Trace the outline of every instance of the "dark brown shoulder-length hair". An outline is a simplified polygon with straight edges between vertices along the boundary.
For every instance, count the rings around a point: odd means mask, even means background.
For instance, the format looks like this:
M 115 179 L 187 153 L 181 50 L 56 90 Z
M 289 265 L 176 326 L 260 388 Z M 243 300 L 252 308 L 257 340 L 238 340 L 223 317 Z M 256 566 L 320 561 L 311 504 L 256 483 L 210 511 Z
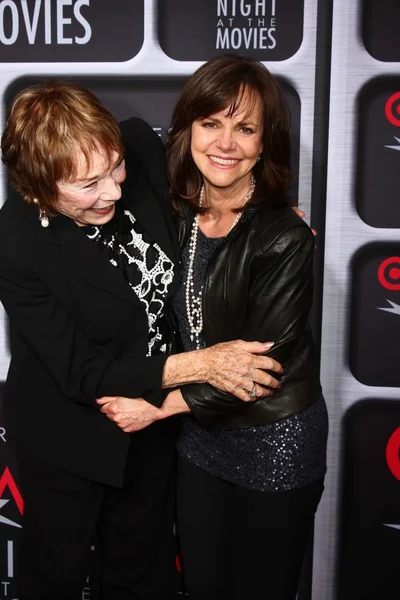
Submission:
M 35 86 L 22 90 L 15 98 L 10 108 L 1 142 L 2 161 L 6 165 L 11 184 L 24 198 L 28 203 L 38 200 L 40 208 L 50 215 L 55 215 L 58 194 L 57 181 L 73 181 L 77 173 L 77 154 L 83 151 L 89 171 L 92 152 L 100 148 L 110 165 L 114 151 L 122 156 L 124 151 L 118 124 L 114 117 L 90 91 L 73 82 L 48 81 L 42 85 Z
M 290 131 L 290 116 L 288 108 L 277 80 L 262 63 L 252 59 L 235 55 L 225 55 L 210 60 L 200 67 L 187 81 L 179 97 L 173 113 L 167 143 L 168 174 L 170 185 L 170 196 L 174 209 L 178 208 L 177 198 L 183 199 L 198 212 L 198 199 L 202 183 L 202 175 L 191 157 L 191 125 L 198 119 L 205 118 L 229 107 L 229 114 L 234 115 L 245 93 L 249 94 L 250 102 L 249 113 L 259 97 L 262 105 L 262 138 L 263 150 L 261 158 L 252 170 L 256 181 L 256 192 L 248 204 L 251 205 L 262 200 L 277 203 L 284 203 L 284 193 L 291 178 L 290 159 L 291 154 Z

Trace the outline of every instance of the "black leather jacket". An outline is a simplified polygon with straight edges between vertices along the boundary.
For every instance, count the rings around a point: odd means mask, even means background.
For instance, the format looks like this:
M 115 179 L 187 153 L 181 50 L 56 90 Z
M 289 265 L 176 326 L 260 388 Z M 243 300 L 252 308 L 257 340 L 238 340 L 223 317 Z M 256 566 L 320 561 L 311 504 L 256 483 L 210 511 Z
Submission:
M 182 387 L 182 393 L 192 412 L 202 425 L 209 426 L 221 420 L 225 429 L 235 429 L 272 423 L 301 411 L 313 404 L 321 395 L 318 365 L 313 340 L 307 321 L 312 301 L 312 268 L 314 249 L 314 237 L 308 225 L 288 206 L 277 208 L 264 207 L 256 209 L 248 207 L 238 225 L 225 239 L 215 252 L 208 266 L 203 292 L 203 331 L 207 346 L 220 342 L 237 339 L 276 342 L 268 354 L 283 364 L 285 371 L 280 380 L 283 387 L 274 396 L 251 403 L 246 403 L 207 384 L 191 384 Z M 179 219 L 179 240 L 182 249 L 189 234 L 194 215 L 183 205 L 184 216 Z

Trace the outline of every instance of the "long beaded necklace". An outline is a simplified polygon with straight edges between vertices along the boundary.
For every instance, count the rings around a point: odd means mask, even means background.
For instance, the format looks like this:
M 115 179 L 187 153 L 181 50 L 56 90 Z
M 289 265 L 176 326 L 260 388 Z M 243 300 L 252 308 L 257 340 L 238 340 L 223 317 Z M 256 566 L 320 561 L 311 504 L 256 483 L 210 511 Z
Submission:
M 200 335 L 203 329 L 202 300 L 203 284 L 196 295 L 194 288 L 193 270 L 197 244 L 200 214 L 198 212 L 194 219 L 191 231 L 189 246 L 189 261 L 185 292 L 186 308 L 190 332 L 190 339 L 196 343 L 196 349 L 200 349 Z M 243 199 L 242 206 L 245 206 L 253 195 L 255 188 L 255 180 L 253 175 L 252 177 L 250 187 Z M 226 235 L 228 235 L 237 224 L 242 216 L 242 210 L 236 216 L 229 230 Z M 204 200 L 204 184 L 200 190 L 199 205 L 201 207 Z

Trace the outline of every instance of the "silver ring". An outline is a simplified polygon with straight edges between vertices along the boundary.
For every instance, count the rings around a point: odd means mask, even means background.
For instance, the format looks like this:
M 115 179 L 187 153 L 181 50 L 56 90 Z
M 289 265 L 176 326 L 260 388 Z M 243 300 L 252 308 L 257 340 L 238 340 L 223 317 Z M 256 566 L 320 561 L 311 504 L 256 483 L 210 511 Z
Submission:
M 251 389 L 246 391 L 250 399 L 250 400 L 254 401 L 257 397 L 256 392 L 256 385 L 254 381 Z

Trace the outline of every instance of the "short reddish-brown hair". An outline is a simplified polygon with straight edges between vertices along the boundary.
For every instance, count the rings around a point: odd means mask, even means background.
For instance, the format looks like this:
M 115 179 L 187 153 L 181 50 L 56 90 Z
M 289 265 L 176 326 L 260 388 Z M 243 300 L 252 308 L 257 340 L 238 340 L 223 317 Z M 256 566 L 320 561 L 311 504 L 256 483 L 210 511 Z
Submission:
M 77 153 L 82 150 L 90 169 L 90 156 L 93 151 L 100 148 L 104 151 L 106 159 L 111 163 L 113 152 L 123 155 L 123 149 L 119 127 L 114 117 L 90 91 L 74 83 L 50 81 L 43 85 L 31 87 L 20 92 L 15 98 L 10 109 L 1 141 L 2 161 L 7 167 L 11 184 L 24 198 L 27 202 L 32 202 L 35 197 L 39 200 L 40 207 L 50 215 L 56 212 L 55 205 L 57 201 L 57 181 L 74 181 L 77 171 Z
M 198 208 L 198 199 L 202 183 L 202 176 L 191 155 L 191 127 L 194 121 L 201 119 L 228 108 L 230 116 L 234 114 L 247 91 L 250 100 L 249 113 L 259 97 L 262 108 L 262 138 L 263 150 L 261 160 L 255 165 L 253 172 L 256 182 L 256 192 L 249 204 L 263 200 L 273 199 L 277 202 L 283 201 L 283 193 L 291 179 L 290 159 L 291 155 L 290 128 L 290 114 L 282 92 L 276 78 L 259 61 L 235 55 L 225 55 L 210 60 L 200 67 L 187 81 L 179 97 L 173 113 L 167 144 L 168 175 L 170 184 L 172 204 L 176 207 L 174 200 L 179 197 L 185 199 L 196 212 Z

